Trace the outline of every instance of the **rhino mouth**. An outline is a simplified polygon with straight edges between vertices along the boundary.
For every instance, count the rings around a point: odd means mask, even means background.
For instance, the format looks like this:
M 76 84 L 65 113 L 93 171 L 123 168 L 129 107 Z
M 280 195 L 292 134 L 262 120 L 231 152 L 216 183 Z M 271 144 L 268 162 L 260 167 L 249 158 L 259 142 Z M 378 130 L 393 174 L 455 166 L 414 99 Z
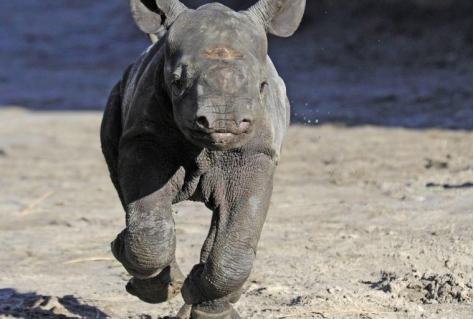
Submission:
M 226 131 L 203 132 L 201 131 L 192 130 L 189 135 L 192 142 L 203 147 L 215 150 L 226 150 L 234 148 L 240 147 L 246 139 L 244 133 L 237 133 Z
M 239 134 L 237 134 L 232 132 L 224 131 L 204 132 L 196 130 L 192 132 L 192 137 L 197 140 L 203 141 L 203 142 L 212 144 L 217 146 L 222 145 L 222 146 L 231 144 L 235 142 L 239 139 Z
M 213 132 L 215 133 L 210 133 L 209 135 L 212 141 L 216 144 L 229 144 L 235 141 L 236 140 L 238 135 L 230 132 Z

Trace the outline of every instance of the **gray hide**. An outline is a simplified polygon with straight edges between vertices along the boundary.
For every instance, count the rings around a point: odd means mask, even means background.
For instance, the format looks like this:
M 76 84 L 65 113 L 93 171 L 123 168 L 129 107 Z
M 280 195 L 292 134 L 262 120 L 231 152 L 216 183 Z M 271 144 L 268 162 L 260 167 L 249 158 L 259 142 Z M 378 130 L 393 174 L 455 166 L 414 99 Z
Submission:
M 230 304 L 238 300 L 243 285 L 250 273 L 262 227 L 269 207 L 274 173 L 289 120 L 289 106 L 285 86 L 267 55 L 266 32 L 281 36 L 289 36 L 297 29 L 304 10 L 305 0 L 261 0 L 246 11 L 236 12 L 220 4 L 209 4 L 192 11 L 177 0 L 130 0 L 130 7 L 136 23 L 155 43 L 128 68 L 109 96 L 101 127 L 101 143 L 110 174 L 126 213 L 126 227 L 111 244 L 113 254 L 133 277 L 126 286 L 128 292 L 149 303 L 163 302 L 181 292 L 185 303 L 177 318 L 240 318 Z M 172 205 L 183 200 L 202 201 L 213 213 L 209 232 L 201 251 L 200 261 L 185 279 L 174 259 L 176 244 Z

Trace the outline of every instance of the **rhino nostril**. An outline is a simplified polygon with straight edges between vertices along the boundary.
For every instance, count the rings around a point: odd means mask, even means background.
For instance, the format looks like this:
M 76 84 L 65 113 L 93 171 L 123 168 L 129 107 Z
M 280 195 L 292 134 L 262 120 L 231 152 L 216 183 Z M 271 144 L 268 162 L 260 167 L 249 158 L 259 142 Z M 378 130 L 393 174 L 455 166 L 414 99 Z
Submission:
M 198 127 L 208 129 L 209 127 L 209 123 L 205 116 L 201 116 L 197 118 L 196 119 L 195 121 Z

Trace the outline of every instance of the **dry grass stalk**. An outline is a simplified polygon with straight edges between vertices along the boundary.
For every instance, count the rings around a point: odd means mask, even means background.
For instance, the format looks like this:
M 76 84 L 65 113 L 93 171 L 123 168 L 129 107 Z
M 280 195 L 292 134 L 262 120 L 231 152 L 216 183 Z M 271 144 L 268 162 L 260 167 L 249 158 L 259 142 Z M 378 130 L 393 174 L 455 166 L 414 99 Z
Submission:
M 85 262 L 105 261 L 111 261 L 115 260 L 114 258 L 110 257 L 92 257 L 88 258 L 82 258 L 70 260 L 63 263 L 64 264 L 71 264 Z
M 46 199 L 52 195 L 55 192 L 51 190 L 45 193 L 33 202 L 31 203 L 24 209 L 19 213 L 19 216 L 24 216 L 32 212 L 35 207 L 37 206 Z

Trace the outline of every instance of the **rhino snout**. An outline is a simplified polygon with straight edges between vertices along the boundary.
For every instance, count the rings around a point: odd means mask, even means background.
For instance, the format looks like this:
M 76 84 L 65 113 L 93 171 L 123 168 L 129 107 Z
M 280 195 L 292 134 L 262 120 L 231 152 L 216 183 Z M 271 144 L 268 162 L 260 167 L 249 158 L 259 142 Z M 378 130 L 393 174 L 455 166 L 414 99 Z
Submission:
M 228 120 L 215 120 L 210 123 L 209 119 L 204 116 L 200 116 L 195 119 L 194 132 L 194 136 L 200 140 L 206 140 L 216 147 L 220 148 L 222 147 L 227 148 L 240 145 L 241 142 L 246 139 L 243 133 L 247 133 L 250 128 L 250 121 L 245 119 L 240 121 Z

